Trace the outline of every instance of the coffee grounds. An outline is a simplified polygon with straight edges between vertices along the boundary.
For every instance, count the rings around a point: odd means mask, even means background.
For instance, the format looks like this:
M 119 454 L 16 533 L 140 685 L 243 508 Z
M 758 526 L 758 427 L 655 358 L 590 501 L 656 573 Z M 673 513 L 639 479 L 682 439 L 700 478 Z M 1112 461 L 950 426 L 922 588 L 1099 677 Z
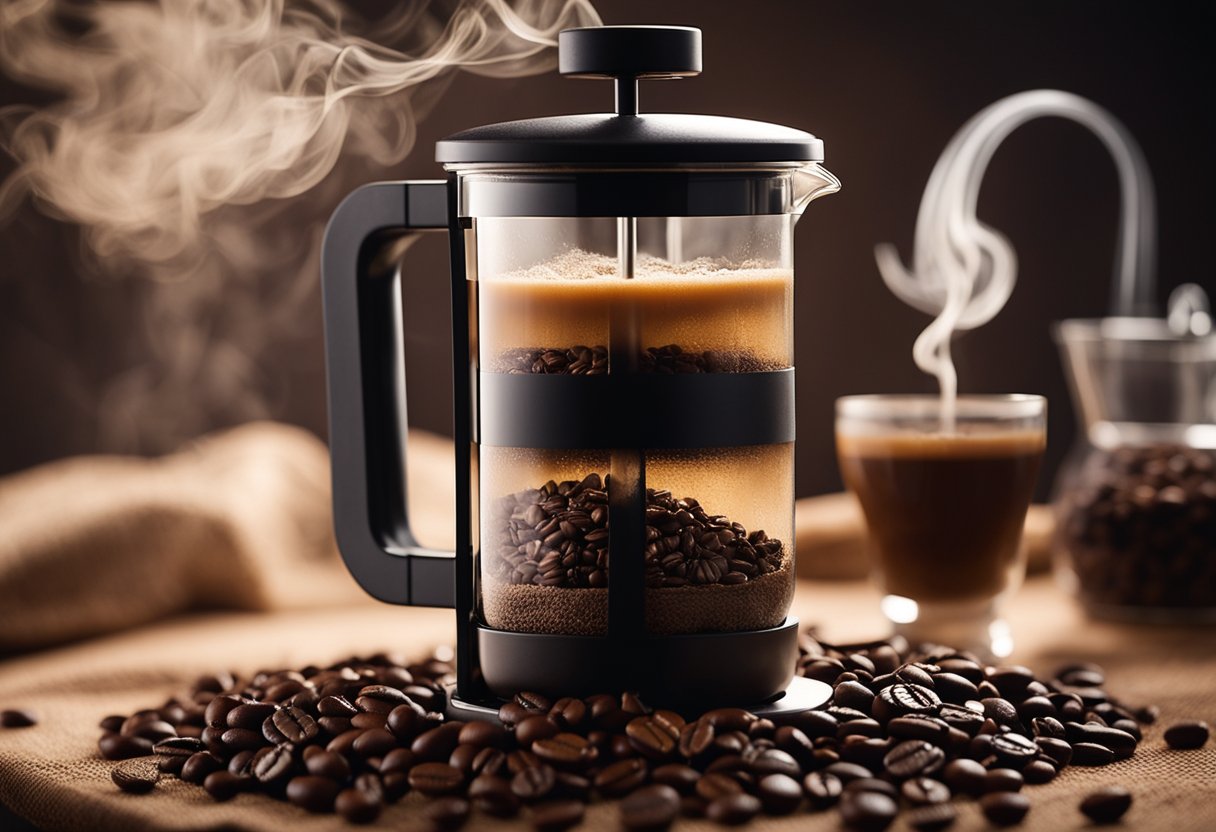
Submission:
M 664 635 L 755 630 L 778 626 L 784 619 L 793 598 L 795 581 L 788 558 L 777 571 L 737 585 L 723 584 L 647 589 L 645 594 L 647 630 L 652 634 Z M 491 628 L 516 632 L 579 635 L 602 635 L 607 632 L 608 612 L 608 590 L 537 586 L 525 584 L 509 584 L 488 577 L 482 584 L 483 616 Z

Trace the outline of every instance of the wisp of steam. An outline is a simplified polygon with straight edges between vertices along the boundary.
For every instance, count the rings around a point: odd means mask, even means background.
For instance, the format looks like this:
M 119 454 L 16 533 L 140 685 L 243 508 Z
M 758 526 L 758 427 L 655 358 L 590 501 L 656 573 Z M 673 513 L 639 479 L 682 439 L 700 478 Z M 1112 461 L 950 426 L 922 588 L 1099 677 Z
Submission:
M 937 316 L 916 340 L 912 354 L 919 369 L 938 378 L 941 395 L 941 430 L 953 433 L 958 382 L 951 354 L 951 340 L 955 332 L 979 327 L 997 316 L 1011 295 L 1016 279 L 1017 266 L 1014 248 L 1003 235 L 978 220 L 976 210 L 980 186 L 988 164 L 1001 142 L 1020 125 L 1039 117 L 1054 116 L 1070 119 L 1090 129 L 1105 144 L 1116 164 L 1122 195 L 1115 278 L 1111 303 L 1113 315 L 1142 315 L 1151 313 L 1154 304 L 1156 231 L 1154 189 L 1147 163 L 1135 139 L 1121 122 L 1089 100 L 1057 90 L 1034 90 L 1007 97 L 980 111 L 953 137 L 934 168 L 921 203 L 916 228 L 913 267 L 905 268 L 892 244 L 878 245 L 875 254 L 881 275 L 892 292 L 909 305 Z
M 159 450 L 192 436 L 220 417 L 230 421 L 268 415 L 256 361 L 282 327 L 294 324 L 305 300 L 313 298 L 322 213 L 301 204 L 312 201 L 331 209 L 339 193 L 324 186 L 341 157 L 356 157 L 367 168 L 398 163 L 414 144 L 416 123 L 455 69 L 501 78 L 533 74 L 553 68 L 558 31 L 601 22 L 589 0 L 470 0 L 446 3 L 411 0 L 371 28 L 359 23 L 338 0 L 108 0 L 87 5 L 59 0 L 10 0 L 0 4 L 0 69 L 16 80 L 59 96 L 51 106 L 0 108 L 0 145 L 16 162 L 16 169 L 0 186 L 0 222 L 30 198 L 42 212 L 79 226 L 103 271 L 150 278 L 145 323 L 152 352 L 147 363 L 118 380 L 101 410 L 107 445 Z M 311 214 L 304 223 L 281 221 L 288 206 Z

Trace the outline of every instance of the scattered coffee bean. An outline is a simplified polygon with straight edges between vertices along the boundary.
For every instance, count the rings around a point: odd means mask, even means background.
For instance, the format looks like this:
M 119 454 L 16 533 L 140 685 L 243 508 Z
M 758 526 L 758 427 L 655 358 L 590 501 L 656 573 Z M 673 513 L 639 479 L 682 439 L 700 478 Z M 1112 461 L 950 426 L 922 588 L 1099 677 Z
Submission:
M 151 791 L 159 781 L 160 773 L 155 763 L 151 761 L 142 759 L 132 759 L 121 763 L 111 770 L 111 779 L 122 791 L 134 794 L 143 794 Z
M 0 711 L 0 728 L 22 728 L 31 727 L 37 724 L 39 720 L 37 714 L 33 711 L 29 709 L 6 709 Z
M 896 801 L 881 792 L 859 791 L 843 796 L 840 803 L 840 816 L 845 826 L 863 832 L 881 832 L 891 824 L 897 814 L 898 808 Z
M 621 802 L 620 808 L 622 824 L 628 829 L 637 832 L 655 832 L 666 829 L 673 823 L 679 812 L 680 806 L 680 796 L 674 788 L 661 784 L 653 784 L 641 788 L 624 798 Z M 797 797 L 801 799 L 800 789 Z
M 1010 792 L 1017 792 L 1021 790 L 1025 781 L 1023 775 L 1017 770 L 1005 768 L 999 768 L 988 771 L 984 778 L 983 793 Z
M 1127 789 L 1120 786 L 1106 786 L 1088 794 L 1080 804 L 1080 811 L 1094 822 L 1101 824 L 1113 823 L 1120 819 L 1130 807 L 1132 802 L 1132 795 Z
M 310 775 L 303 775 L 292 778 L 287 784 L 286 795 L 291 803 L 313 813 L 333 812 L 340 787 L 338 783 L 327 778 Z
M 457 769 L 445 763 L 428 762 L 419 764 L 411 768 L 408 775 L 410 787 L 415 790 L 427 795 L 442 795 L 454 793 L 463 785 L 464 775 Z
M 254 781 L 252 777 L 233 774 L 225 769 L 211 773 L 204 779 L 203 786 L 212 798 L 218 802 L 230 800 L 238 794 L 251 788 Z
M 785 815 L 794 812 L 802 802 L 802 788 L 796 779 L 785 774 L 778 773 L 765 776 L 758 781 L 756 788 L 764 811 L 771 815 Z
M 720 824 L 730 826 L 741 825 L 748 822 L 760 812 L 762 807 L 760 800 L 753 796 L 742 792 L 726 794 L 711 801 L 705 811 L 705 816 L 710 820 Z
M 1004 827 L 1019 824 L 1024 819 L 1030 808 L 1030 802 L 1024 795 L 1014 792 L 1003 791 L 985 795 L 980 800 L 981 809 L 988 820 L 995 825 Z
M 1164 738 L 1168 746 L 1173 749 L 1185 750 L 1196 749 L 1205 745 L 1209 739 L 1210 731 L 1208 724 L 1203 721 L 1188 721 L 1176 723 L 1168 727 L 1164 733 Z

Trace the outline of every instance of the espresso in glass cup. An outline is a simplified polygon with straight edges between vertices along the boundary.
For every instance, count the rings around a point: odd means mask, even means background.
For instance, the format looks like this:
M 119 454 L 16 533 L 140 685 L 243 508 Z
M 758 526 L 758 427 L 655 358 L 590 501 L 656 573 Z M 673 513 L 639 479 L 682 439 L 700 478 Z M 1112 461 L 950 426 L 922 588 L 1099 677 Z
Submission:
M 839 465 L 847 487 L 858 497 L 868 528 L 870 554 L 883 596 L 882 609 L 897 631 L 912 641 L 952 644 L 995 657 L 1009 655 L 1013 640 L 1000 612 L 1001 600 L 1020 584 L 1025 565 L 1022 531 L 1045 445 L 1046 399 L 1031 395 L 968 396 L 956 399 L 952 426 L 943 417 L 941 398 L 934 396 L 868 395 L 843 397 L 837 401 L 836 436 Z

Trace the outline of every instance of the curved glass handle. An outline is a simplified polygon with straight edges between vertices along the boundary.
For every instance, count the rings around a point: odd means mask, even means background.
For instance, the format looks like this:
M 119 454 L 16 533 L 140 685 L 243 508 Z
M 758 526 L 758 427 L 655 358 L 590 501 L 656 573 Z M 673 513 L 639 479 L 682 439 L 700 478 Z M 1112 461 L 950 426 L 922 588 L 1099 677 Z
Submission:
M 380 600 L 396 604 L 453 607 L 455 600 L 455 553 L 420 548 L 409 526 L 405 464 L 407 428 L 399 259 L 419 232 L 449 229 L 448 186 L 445 181 L 402 181 L 369 184 L 350 194 L 335 211 L 324 234 L 322 269 L 334 523 L 338 546 L 348 569 L 365 591 Z

